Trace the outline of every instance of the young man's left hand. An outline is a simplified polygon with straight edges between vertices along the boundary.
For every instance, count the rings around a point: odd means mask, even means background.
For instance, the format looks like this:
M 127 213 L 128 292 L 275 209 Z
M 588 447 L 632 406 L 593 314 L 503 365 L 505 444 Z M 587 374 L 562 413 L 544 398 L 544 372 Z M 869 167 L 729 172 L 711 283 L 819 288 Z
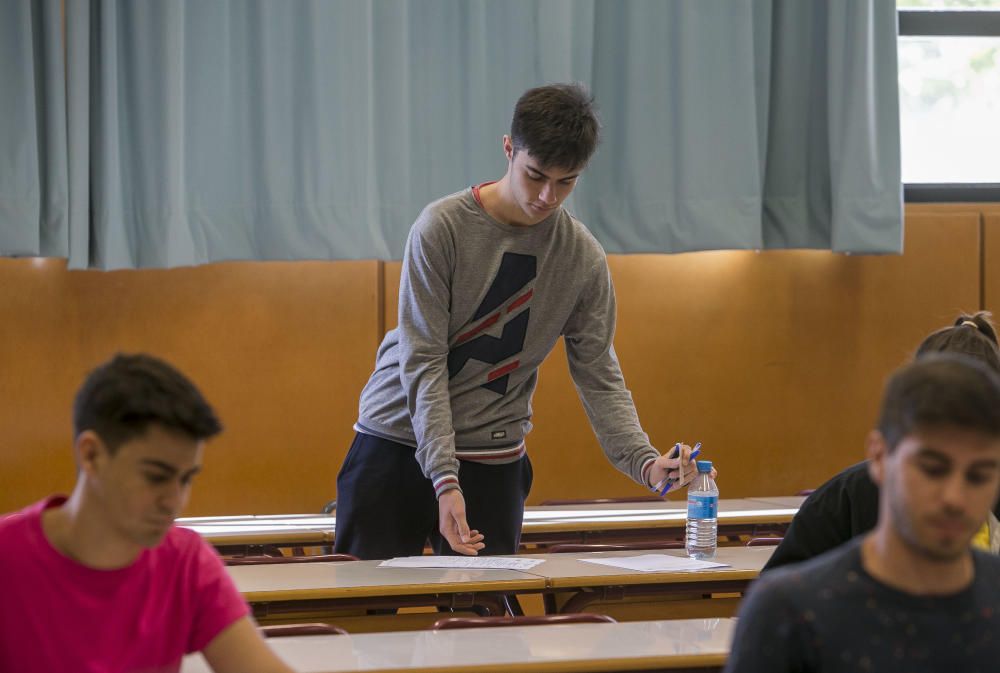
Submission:
M 679 457 L 669 457 L 674 451 L 658 457 L 651 466 L 648 475 L 649 488 L 653 488 L 658 484 L 662 485 L 665 479 L 676 480 L 669 490 L 673 491 L 687 485 L 697 473 L 696 461 L 689 458 L 693 448 L 685 444 L 679 446 L 680 453 Z

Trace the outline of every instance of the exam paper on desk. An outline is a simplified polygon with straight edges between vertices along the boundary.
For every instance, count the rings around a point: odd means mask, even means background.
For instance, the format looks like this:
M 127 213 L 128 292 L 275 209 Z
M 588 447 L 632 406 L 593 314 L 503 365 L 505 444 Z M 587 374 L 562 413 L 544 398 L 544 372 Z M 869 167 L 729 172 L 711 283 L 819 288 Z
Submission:
M 421 568 L 465 568 L 488 569 L 528 570 L 544 561 L 539 559 L 492 557 L 435 556 L 413 556 L 394 558 L 381 562 L 378 567 Z
M 697 570 L 722 567 L 728 567 L 728 564 L 713 562 L 662 554 L 647 554 L 631 557 L 583 558 L 577 559 L 584 562 L 644 572 L 681 571 L 690 570 Z

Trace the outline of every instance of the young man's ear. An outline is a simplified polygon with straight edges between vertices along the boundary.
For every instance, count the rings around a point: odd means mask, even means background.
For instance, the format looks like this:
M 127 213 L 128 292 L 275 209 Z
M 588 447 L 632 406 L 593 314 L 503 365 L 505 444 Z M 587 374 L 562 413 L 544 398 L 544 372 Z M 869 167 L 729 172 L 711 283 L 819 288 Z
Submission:
M 513 149 L 512 140 L 510 136 L 505 134 L 503 137 L 503 146 L 506 158 L 510 161 L 512 161 L 513 155 Z
M 91 430 L 85 430 L 78 435 L 74 444 L 74 454 L 77 464 L 78 470 L 86 473 L 92 475 L 100 460 L 107 455 L 107 449 L 97 434 Z
M 879 486 L 883 485 L 882 484 L 884 473 L 884 463 L 888 455 L 888 446 L 882 434 L 877 430 L 871 430 L 866 439 L 866 445 L 868 460 L 868 469 L 869 475 L 873 482 Z

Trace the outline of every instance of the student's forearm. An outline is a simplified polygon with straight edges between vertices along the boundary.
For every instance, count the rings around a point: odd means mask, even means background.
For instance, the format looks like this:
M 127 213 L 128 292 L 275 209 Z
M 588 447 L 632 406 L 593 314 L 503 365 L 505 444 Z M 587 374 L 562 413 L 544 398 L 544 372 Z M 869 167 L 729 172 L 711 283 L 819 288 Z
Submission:
M 244 617 L 225 629 L 206 646 L 202 653 L 214 673 L 295 673 L 293 669 L 277 656 L 264 640 L 249 617 Z

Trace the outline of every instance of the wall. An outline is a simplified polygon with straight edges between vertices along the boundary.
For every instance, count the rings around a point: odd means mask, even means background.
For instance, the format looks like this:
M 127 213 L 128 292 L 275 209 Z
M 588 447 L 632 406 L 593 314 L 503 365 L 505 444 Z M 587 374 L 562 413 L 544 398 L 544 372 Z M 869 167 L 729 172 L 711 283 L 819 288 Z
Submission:
M 217 410 L 227 430 L 208 446 L 205 472 L 198 478 L 189 513 L 295 511 L 317 511 L 334 496 L 336 471 L 352 433 L 358 394 L 367 378 L 379 338 L 380 270 L 379 262 L 231 263 L 168 270 L 103 272 L 68 272 L 62 260 L 0 260 L 0 427 L 4 428 L 0 451 L 0 511 L 6 511 L 55 491 L 68 491 L 75 479 L 71 453 L 71 406 L 73 393 L 88 370 L 117 351 L 148 351 L 167 358 L 194 379 Z
M 0 512 L 73 486 L 69 405 L 84 372 L 117 350 L 145 350 L 165 356 L 190 375 L 215 405 L 228 429 L 210 445 L 188 514 L 315 512 L 334 496 L 335 476 L 350 441 L 358 394 L 368 376 L 382 329 L 395 325 L 399 262 L 226 263 L 194 268 L 112 272 L 69 272 L 60 260 L 0 259 Z M 711 252 L 661 256 L 613 256 L 610 261 L 619 300 L 617 350 L 644 424 L 655 445 L 665 450 L 675 441 L 703 441 L 705 456 L 717 462 L 723 496 L 785 494 L 816 485 L 835 471 L 863 457 L 863 437 L 873 421 L 884 376 L 908 358 L 923 335 L 950 322 L 958 312 L 984 306 L 1000 313 L 1000 209 L 952 204 L 908 206 L 903 256 L 847 256 L 815 251 Z M 555 498 L 642 494 L 642 490 L 612 469 L 597 447 L 571 383 L 561 347 L 544 363 L 535 400 L 535 431 L 527 438 L 536 478 L 530 503 Z
M 981 266 L 982 272 L 983 306 L 992 310 L 997 318 L 1000 318 L 1000 208 L 994 207 L 984 211 L 983 240 L 983 257 Z

